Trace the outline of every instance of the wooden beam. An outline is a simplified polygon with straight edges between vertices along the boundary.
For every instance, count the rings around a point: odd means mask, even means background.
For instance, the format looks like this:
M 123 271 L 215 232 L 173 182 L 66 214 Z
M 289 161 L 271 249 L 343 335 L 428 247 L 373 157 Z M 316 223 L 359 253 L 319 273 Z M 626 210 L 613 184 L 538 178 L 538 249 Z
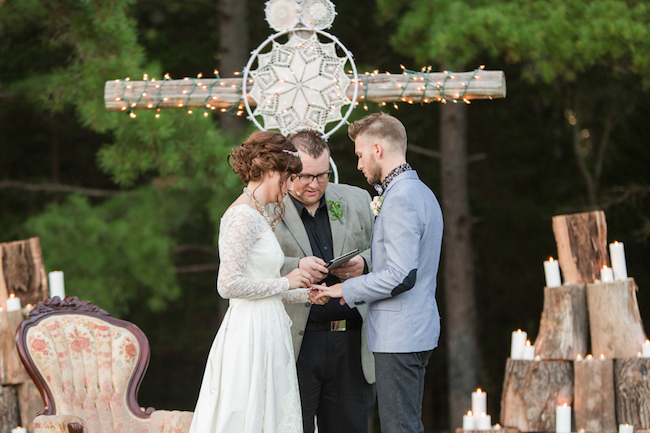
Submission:
M 381 74 L 359 75 L 358 102 L 392 103 L 397 102 L 417 103 L 437 101 L 441 98 L 454 99 L 497 99 L 506 97 L 506 83 L 503 71 L 489 71 L 481 70 L 469 72 L 451 73 L 451 79 L 446 72 L 438 72 L 410 74 Z M 243 107 L 241 96 L 242 78 L 186 78 L 181 80 L 143 81 L 114 80 L 105 82 L 104 103 L 108 111 L 121 111 L 182 108 L 206 108 L 217 111 L 235 106 Z M 345 93 L 351 98 L 354 90 L 354 79 Z M 255 105 L 255 101 L 249 98 L 249 105 Z M 249 89 L 253 82 L 250 78 Z

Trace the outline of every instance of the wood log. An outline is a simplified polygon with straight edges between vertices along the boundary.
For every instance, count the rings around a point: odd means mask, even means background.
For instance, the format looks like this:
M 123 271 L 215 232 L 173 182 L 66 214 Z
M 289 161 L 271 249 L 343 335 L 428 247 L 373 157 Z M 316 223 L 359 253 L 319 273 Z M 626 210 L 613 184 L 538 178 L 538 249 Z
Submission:
M 546 360 L 574 360 L 578 354 L 583 357 L 587 354 L 588 336 L 588 319 L 586 293 L 585 284 L 575 284 L 551 288 L 545 287 L 544 292 L 544 305 L 540 322 L 539 332 L 534 344 L 536 354 Z
M 243 104 L 241 97 L 242 78 L 188 78 L 183 80 L 137 81 L 114 80 L 105 82 L 104 102 L 108 111 L 115 111 L 181 108 L 208 108 L 220 109 Z M 358 101 L 362 102 L 431 102 L 442 96 L 449 99 L 457 99 L 462 95 L 466 100 L 504 98 L 506 94 L 505 74 L 501 71 L 492 71 L 480 70 L 475 73 L 471 72 L 452 73 L 453 79 L 445 79 L 448 73 L 436 72 L 417 74 L 383 74 L 359 75 Z M 349 98 L 353 97 L 355 83 L 353 79 L 346 92 Z M 252 106 L 256 103 L 252 98 L 248 98 L 248 104 Z M 251 88 L 253 82 L 250 78 L 247 89 Z
M 600 278 L 600 270 L 604 264 L 609 266 L 609 257 L 607 251 L 607 229 L 604 211 L 591 212 L 554 216 L 552 221 L 558 252 L 558 259 L 563 275 L 564 281 L 573 284 L 591 283 Z
M 4 385 L 13 384 L 18 384 L 31 380 L 23 366 L 16 349 L 14 340 L 16 331 L 18 327 L 24 318 L 23 311 L 14 311 L 10 312 L 2 311 L 0 313 L 0 384 Z
M 48 283 L 42 259 L 42 254 L 39 239 L 35 237 L 30 239 L 0 244 L 0 306 L 5 306 L 6 299 L 11 293 L 20 298 L 22 306 L 29 304 L 33 305 L 46 299 L 48 295 Z
M 29 380 L 17 386 L 19 404 L 21 423 L 22 426 L 26 428 L 28 433 L 34 433 L 33 422 L 38 413 L 44 410 L 44 404 L 43 399 L 38 389 L 33 382 Z
M 615 388 L 616 402 L 616 414 L 618 423 L 634 425 L 634 430 L 646 429 L 650 429 L 650 377 L 648 373 L 650 370 L 650 358 L 635 358 L 616 359 L 614 363 Z
M 618 427 L 616 421 L 614 381 L 614 360 L 610 359 L 589 358 L 574 361 L 574 398 L 573 411 L 575 418 L 575 425 L 577 430 L 583 429 L 590 432 L 616 432 Z
M 587 284 L 586 288 L 591 337 L 592 353 L 597 357 L 602 354 L 609 358 L 629 358 L 636 357 L 638 353 L 642 351 L 642 345 L 646 341 L 646 337 L 638 306 L 636 293 L 638 289 L 633 278 L 629 278 L 626 280 L 603 284 Z
M 16 387 L 12 385 L 5 386 L 0 384 L 0 433 L 11 433 L 11 429 L 21 425 L 18 398 L 18 393 Z
M 516 428 L 523 432 L 544 432 L 555 431 L 555 416 L 556 406 L 566 403 L 572 405 L 573 397 L 573 383 L 574 379 L 573 362 L 569 361 L 526 361 L 507 359 L 501 402 L 501 422 L 504 427 Z

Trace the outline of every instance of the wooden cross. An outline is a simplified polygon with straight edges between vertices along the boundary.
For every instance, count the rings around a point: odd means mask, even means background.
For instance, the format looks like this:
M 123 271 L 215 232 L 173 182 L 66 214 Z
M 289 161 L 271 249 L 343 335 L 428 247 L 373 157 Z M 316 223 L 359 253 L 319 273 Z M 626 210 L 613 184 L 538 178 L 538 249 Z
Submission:
M 432 72 L 430 67 L 417 72 L 405 70 L 400 74 L 381 73 L 375 72 L 358 75 L 359 87 L 356 104 L 362 104 L 367 110 L 367 102 L 373 102 L 384 106 L 391 103 L 397 108 L 396 102 L 414 103 L 447 102 L 461 102 L 468 103 L 475 99 L 485 99 L 506 98 L 506 83 L 503 71 L 486 71 L 482 67 L 470 72 Z M 191 115 L 194 109 L 202 109 L 205 116 L 214 111 L 225 112 L 236 107 L 236 115 L 244 115 L 244 106 L 241 94 L 242 78 L 220 78 L 215 70 L 216 78 L 205 78 L 200 75 L 195 78 L 171 79 L 167 74 L 163 80 L 150 79 L 145 75 L 142 81 L 132 81 L 128 79 L 120 79 L 106 82 L 104 95 L 105 105 L 108 111 L 126 111 L 134 118 L 136 110 L 156 110 L 158 116 L 161 109 L 186 109 Z M 351 98 L 354 92 L 355 81 L 353 77 L 346 93 Z M 254 105 L 255 101 L 248 97 L 248 104 Z M 253 81 L 249 79 L 247 85 L 252 85 Z

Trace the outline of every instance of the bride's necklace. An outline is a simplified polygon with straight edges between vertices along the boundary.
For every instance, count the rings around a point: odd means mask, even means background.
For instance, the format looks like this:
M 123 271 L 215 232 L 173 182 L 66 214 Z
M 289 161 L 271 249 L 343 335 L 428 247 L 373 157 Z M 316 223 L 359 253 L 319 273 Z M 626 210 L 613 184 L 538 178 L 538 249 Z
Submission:
M 253 201 L 255 204 L 256 208 L 270 226 L 272 227 L 274 226 L 274 222 L 264 207 L 257 199 L 251 191 L 246 187 L 244 187 L 243 190 Z

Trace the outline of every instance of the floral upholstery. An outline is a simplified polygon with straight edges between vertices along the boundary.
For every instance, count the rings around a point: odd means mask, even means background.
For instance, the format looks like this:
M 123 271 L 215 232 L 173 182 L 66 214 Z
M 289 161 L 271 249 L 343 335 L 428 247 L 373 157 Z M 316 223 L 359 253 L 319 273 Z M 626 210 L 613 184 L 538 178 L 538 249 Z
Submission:
M 136 417 L 127 404 L 128 389 L 137 366 L 142 348 L 136 335 L 130 330 L 89 315 L 79 314 L 55 314 L 44 318 L 26 331 L 25 345 L 28 353 L 53 396 L 55 415 L 39 415 L 34 421 L 35 433 L 68 433 L 67 423 L 76 422 L 84 425 L 84 433 L 182 433 L 188 431 L 192 418 L 192 412 L 166 411 L 154 411 L 149 417 L 144 411 Z

